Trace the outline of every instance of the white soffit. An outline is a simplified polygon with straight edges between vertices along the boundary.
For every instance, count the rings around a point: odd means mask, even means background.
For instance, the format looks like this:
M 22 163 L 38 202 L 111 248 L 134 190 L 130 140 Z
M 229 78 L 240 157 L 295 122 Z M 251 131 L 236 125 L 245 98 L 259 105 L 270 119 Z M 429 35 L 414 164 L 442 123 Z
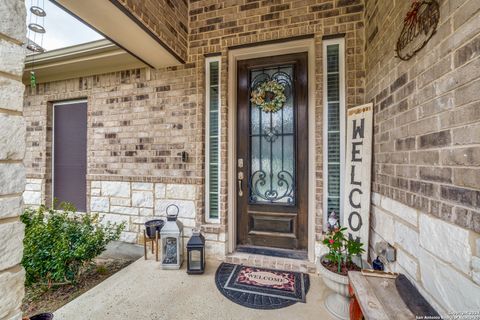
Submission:
M 148 33 L 133 20 L 118 8 L 110 0 L 54 0 L 53 3 L 57 4 L 86 23 L 100 33 L 147 64 L 155 68 L 159 68 L 176 65 L 184 63 L 180 58 L 176 57 L 174 53 L 166 49 L 164 44 L 158 38 L 153 36 Z
M 96 75 L 129 69 L 142 68 L 147 67 L 144 63 L 106 39 L 102 39 L 97 41 L 49 51 L 43 53 L 28 55 L 25 62 L 25 67 L 23 79 L 24 83 L 28 84 L 30 80 L 30 71 L 34 69 L 36 76 L 38 84 L 39 83 Z

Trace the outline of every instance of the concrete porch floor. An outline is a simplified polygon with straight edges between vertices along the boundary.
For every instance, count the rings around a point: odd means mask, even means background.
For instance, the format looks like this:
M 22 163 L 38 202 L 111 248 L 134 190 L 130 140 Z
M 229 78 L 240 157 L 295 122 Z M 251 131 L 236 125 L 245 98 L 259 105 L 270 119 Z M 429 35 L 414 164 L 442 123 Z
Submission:
M 328 291 L 320 277 L 314 274 L 310 274 L 311 286 L 307 296 L 307 303 L 298 303 L 286 308 L 274 310 L 256 310 L 243 307 L 232 302 L 226 298 L 217 290 L 214 279 L 214 274 L 220 262 L 208 261 L 205 275 L 188 275 L 185 271 L 185 264 L 181 270 L 161 270 L 159 262 L 150 259 L 146 261 L 141 258 L 55 312 L 55 320 L 62 320 L 145 319 L 191 320 L 196 319 L 214 320 L 219 319 L 260 320 L 284 320 L 319 319 L 326 320 L 334 318 L 325 310 L 323 301 Z

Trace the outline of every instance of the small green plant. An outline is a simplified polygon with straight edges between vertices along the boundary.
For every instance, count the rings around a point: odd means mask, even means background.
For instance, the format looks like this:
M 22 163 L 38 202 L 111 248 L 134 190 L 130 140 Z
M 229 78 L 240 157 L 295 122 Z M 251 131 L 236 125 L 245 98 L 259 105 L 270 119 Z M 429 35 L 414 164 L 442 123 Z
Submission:
M 102 224 L 97 215 L 89 214 L 77 214 L 74 206 L 67 203 L 62 203 L 59 210 L 42 206 L 37 209 L 26 209 L 21 216 L 21 220 L 25 225 L 24 251 L 22 264 L 26 271 L 26 285 L 40 284 L 49 286 L 74 283 L 83 267 L 91 264 L 93 259 L 102 252 L 110 241 L 118 239 L 121 232 L 124 228 L 124 224 Z
M 345 236 L 345 231 L 348 229 L 344 227 L 345 228 L 335 228 L 330 231 L 327 235 L 323 242 L 329 249 L 329 253 L 324 257 L 333 263 L 337 265 L 338 273 L 341 273 L 342 264 L 346 268 L 348 264 L 352 264 L 352 257 L 357 256 L 361 254 L 366 251 L 362 247 L 363 243 L 356 241 Z

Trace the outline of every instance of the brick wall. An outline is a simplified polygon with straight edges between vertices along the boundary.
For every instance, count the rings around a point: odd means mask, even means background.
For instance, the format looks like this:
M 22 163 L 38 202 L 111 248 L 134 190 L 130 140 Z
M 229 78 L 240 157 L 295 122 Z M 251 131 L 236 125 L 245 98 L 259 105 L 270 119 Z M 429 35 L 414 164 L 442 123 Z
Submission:
M 129 12 L 145 26 L 151 32 L 160 38 L 166 45 L 170 49 L 184 61 L 188 60 L 188 46 L 187 42 L 188 32 L 188 5 L 187 0 L 144 0 L 140 1 L 134 0 L 115 0 L 114 3 L 125 8 Z
M 480 3 L 474 0 L 440 1 L 440 20 L 436 33 L 422 50 L 408 62 L 395 57 L 394 48 L 411 1 L 380 1 L 368 0 L 366 6 L 366 100 L 375 102 L 373 196 L 371 246 L 382 239 L 397 247 L 397 262 L 390 266 L 409 275 L 441 311 L 479 310 L 480 282 L 479 266 L 480 244 L 480 73 Z
M 320 240 L 322 231 L 323 177 L 322 129 L 323 117 L 323 78 L 322 37 L 328 35 L 337 35 L 345 32 L 346 78 L 347 107 L 351 107 L 364 102 L 365 73 L 364 68 L 364 41 L 363 0 L 341 0 L 331 1 L 309 0 L 293 0 L 279 1 L 275 0 L 253 1 L 230 1 L 204 0 L 190 2 L 190 19 L 189 30 L 190 59 L 198 64 L 197 77 L 200 93 L 203 92 L 204 80 L 204 54 L 221 53 L 223 66 L 221 75 L 222 83 L 227 84 L 228 79 L 227 60 L 229 47 L 281 39 L 287 40 L 292 37 L 312 35 L 315 42 L 315 72 L 316 142 L 316 239 Z M 223 165 L 221 196 L 222 204 L 220 213 L 222 224 L 226 224 L 227 210 L 227 168 Z M 228 97 L 227 86 L 223 85 L 221 94 L 222 106 L 221 115 L 222 123 L 228 123 Z M 227 163 L 227 147 L 229 142 L 226 127 L 221 134 L 222 163 Z M 203 105 L 203 95 L 199 94 L 199 104 Z M 201 110 L 201 119 L 203 119 L 203 107 Z
M 348 107 L 363 103 L 365 78 L 363 49 L 364 43 L 363 2 L 359 0 L 322 1 L 318 0 L 256 1 L 246 4 L 242 1 L 220 1 L 205 0 L 189 2 L 189 51 L 188 62 L 184 66 L 167 68 L 161 70 L 141 69 L 48 83 L 38 85 L 36 90 L 29 89 L 25 100 L 28 129 L 26 163 L 29 179 L 42 179 L 47 202 L 51 183 L 51 102 L 88 97 L 88 174 L 89 186 L 100 181 L 135 182 L 188 185 L 196 185 L 195 211 L 196 226 L 201 225 L 207 236 L 208 243 L 217 253 L 223 249 L 214 246 L 216 241 L 225 244 L 227 219 L 227 166 L 222 167 L 220 225 L 204 224 L 204 210 L 203 206 L 204 190 L 203 182 L 204 170 L 204 54 L 221 53 L 222 61 L 222 108 L 221 112 L 222 128 L 222 163 L 227 163 L 227 131 L 227 95 L 227 55 L 230 46 L 255 43 L 298 36 L 312 36 L 315 42 L 316 118 L 316 166 L 317 202 L 316 237 L 320 240 L 322 227 L 322 161 L 322 117 L 323 113 L 322 36 L 345 33 L 347 101 Z M 190 158 L 188 163 L 182 163 L 180 155 L 181 151 L 187 151 Z
M 20 265 L 23 253 L 22 243 L 24 234 L 24 227 L 18 217 L 22 211 L 22 193 L 25 187 L 25 170 L 22 162 L 25 151 L 25 124 L 23 113 L 22 97 L 24 90 L 24 86 L 21 82 L 25 56 L 25 52 L 22 46 L 26 39 L 26 13 L 24 1 L 16 0 L 0 1 L 0 142 L 0 286 L 1 290 L 0 299 L 0 319 L 22 319 L 20 308 L 24 293 L 24 270 Z

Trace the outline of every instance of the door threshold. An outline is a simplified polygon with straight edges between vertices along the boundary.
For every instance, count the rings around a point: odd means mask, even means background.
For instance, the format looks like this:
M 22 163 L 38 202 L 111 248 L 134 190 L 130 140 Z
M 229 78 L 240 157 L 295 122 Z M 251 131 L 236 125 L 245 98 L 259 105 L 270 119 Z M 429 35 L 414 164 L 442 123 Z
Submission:
M 306 250 L 293 250 L 277 248 L 256 246 L 242 245 L 238 245 L 236 248 L 236 252 L 245 253 L 275 257 L 292 259 L 299 260 L 308 260 L 308 254 Z

